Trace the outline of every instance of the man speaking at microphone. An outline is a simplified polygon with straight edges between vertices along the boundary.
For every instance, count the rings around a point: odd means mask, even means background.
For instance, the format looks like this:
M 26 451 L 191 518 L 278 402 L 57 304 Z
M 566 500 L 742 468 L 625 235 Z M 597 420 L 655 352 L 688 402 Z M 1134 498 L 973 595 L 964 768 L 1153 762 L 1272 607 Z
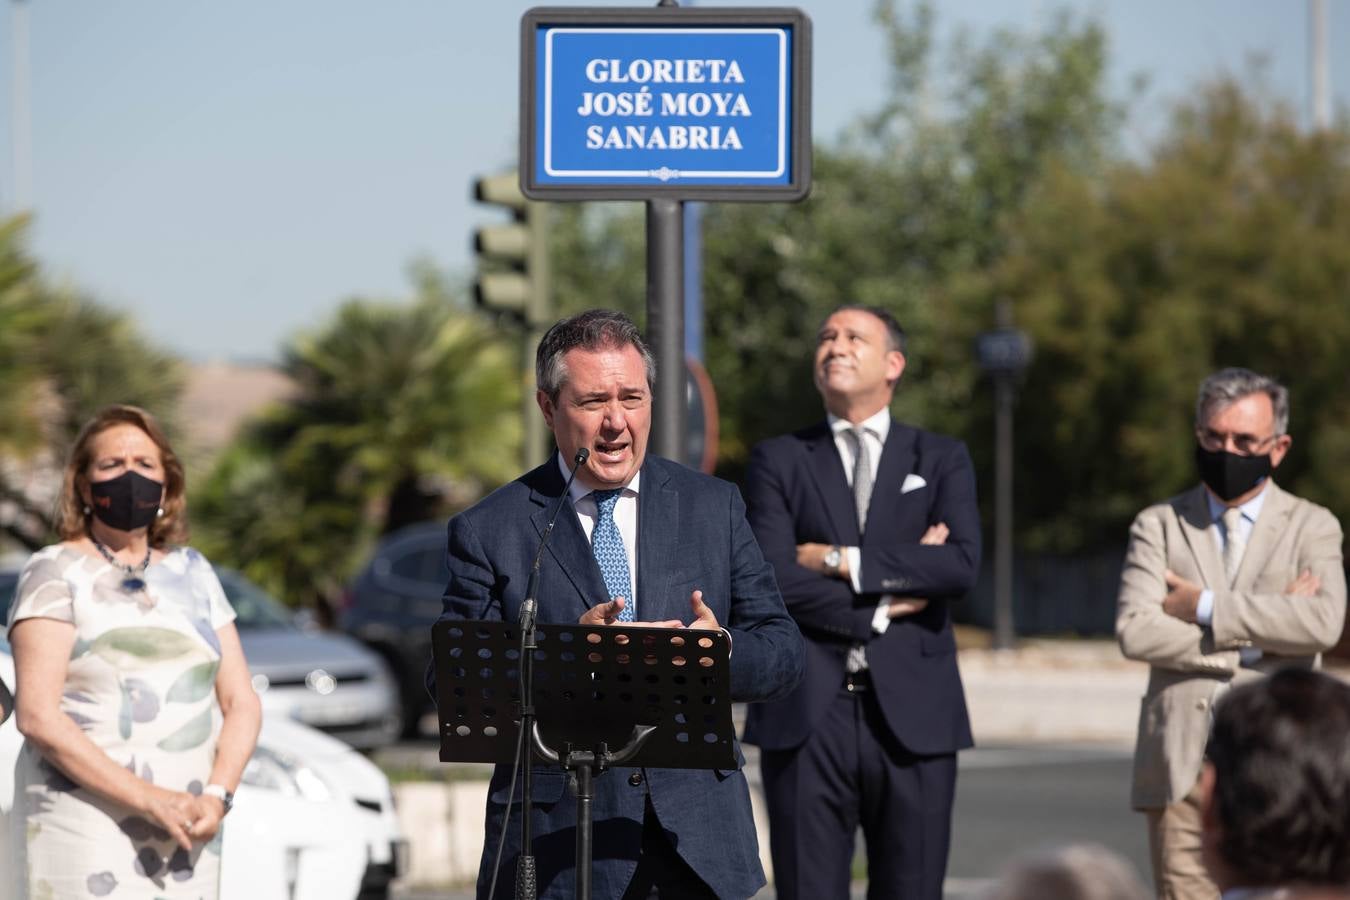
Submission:
M 642 624 L 728 631 L 731 642 L 731 690 L 733 702 L 781 698 L 797 684 L 804 666 L 801 634 L 785 609 L 773 575 L 749 529 L 742 500 L 735 486 L 647 453 L 656 364 L 634 323 L 619 312 L 592 309 L 556 323 L 543 337 L 536 355 L 537 401 L 559 449 L 548 461 L 451 519 L 448 528 L 449 579 L 442 618 L 518 620 L 533 560 L 556 507 L 561 509 L 539 568 L 538 623 Z M 764 885 L 747 784 L 742 772 L 616 767 L 595 779 L 592 891 L 599 898 L 746 898 Z M 561 769 L 536 767 L 532 775 L 532 831 L 539 897 L 568 897 L 573 890 L 576 811 Z M 478 894 L 486 897 L 507 810 L 511 768 L 499 765 L 491 780 Z M 511 897 L 520 838 L 518 820 L 521 789 L 517 786 L 496 888 L 498 897 Z

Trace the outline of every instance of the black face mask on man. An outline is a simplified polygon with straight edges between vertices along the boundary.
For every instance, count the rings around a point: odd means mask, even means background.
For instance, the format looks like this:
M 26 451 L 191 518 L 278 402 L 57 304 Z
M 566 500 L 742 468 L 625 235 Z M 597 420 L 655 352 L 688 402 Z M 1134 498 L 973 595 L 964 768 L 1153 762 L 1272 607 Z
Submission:
M 1243 456 L 1223 450 L 1211 451 L 1197 444 L 1195 451 L 1196 462 L 1201 480 L 1222 500 L 1230 501 L 1250 491 L 1269 475 L 1273 468 L 1270 454 L 1255 456 Z
M 157 519 L 164 484 L 131 471 L 110 480 L 90 483 L 91 507 L 93 514 L 102 522 L 112 528 L 124 531 L 130 531 L 147 527 Z

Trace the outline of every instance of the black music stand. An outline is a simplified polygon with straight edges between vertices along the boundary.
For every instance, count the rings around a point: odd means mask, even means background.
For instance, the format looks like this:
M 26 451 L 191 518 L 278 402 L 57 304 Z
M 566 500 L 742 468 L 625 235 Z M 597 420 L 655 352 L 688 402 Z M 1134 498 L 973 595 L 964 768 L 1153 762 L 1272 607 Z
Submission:
M 725 632 L 671 628 L 539 624 L 533 656 L 533 703 L 535 718 L 531 740 L 535 756 L 570 771 L 577 796 L 576 897 L 589 899 L 591 875 L 591 805 L 594 777 L 614 765 L 701 769 L 736 769 L 730 695 L 729 640 Z M 520 681 L 520 627 L 510 622 L 440 621 L 433 626 L 432 640 L 442 761 L 513 763 L 521 712 Z

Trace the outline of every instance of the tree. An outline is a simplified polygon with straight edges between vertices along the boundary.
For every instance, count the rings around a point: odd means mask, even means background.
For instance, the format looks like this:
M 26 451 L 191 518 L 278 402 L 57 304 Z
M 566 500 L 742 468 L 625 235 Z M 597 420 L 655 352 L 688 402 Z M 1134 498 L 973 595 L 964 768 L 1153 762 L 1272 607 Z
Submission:
M 39 354 L 40 338 L 46 319 L 42 303 L 37 263 L 26 254 L 22 241 L 28 220 L 21 216 L 0 223 L 0 420 L 6 424 L 0 431 L 0 453 L 27 455 L 42 443 L 37 406 L 41 376 Z
M 173 432 L 173 412 L 183 380 L 177 359 L 149 344 L 126 314 L 106 309 L 76 287 L 50 285 L 23 246 L 28 219 L 19 216 L 0 225 L 0 411 L 6 426 L 0 430 L 0 530 L 27 549 L 36 549 L 53 538 L 53 512 L 63 464 L 77 432 L 96 410 L 111 403 L 132 403 L 152 410 Z
M 514 350 L 454 300 L 442 278 L 427 265 L 415 268 L 416 298 L 409 304 L 349 300 L 320 331 L 297 338 L 285 351 L 282 369 L 296 384 L 295 396 L 264 413 L 224 454 L 193 502 L 194 521 L 202 525 L 200 545 L 216 560 L 234 565 L 291 602 L 314 600 L 330 604 L 377 535 L 460 508 L 516 474 L 516 450 L 521 439 L 521 379 Z
M 970 444 L 988 513 L 993 457 L 992 394 L 972 358 L 975 337 L 996 324 L 995 305 L 1006 300 L 1037 350 L 1021 394 L 1016 431 L 1017 540 L 1023 552 L 1077 554 L 1120 545 L 1134 512 L 1195 482 L 1190 436 L 1195 387 L 1204 375 L 1227 364 L 1275 373 L 1292 387 L 1295 449 L 1279 473 L 1281 483 L 1350 516 L 1350 401 L 1340 354 L 1350 335 L 1350 123 L 1309 135 L 1255 83 L 1228 78 L 1197 86 L 1147 154 L 1124 155 L 1118 140 L 1128 101 L 1111 97 L 1104 85 L 1106 38 L 1096 23 L 1061 16 L 1039 35 L 997 32 L 983 41 L 961 36 L 948 53 L 938 52 L 930 7 L 881 0 L 876 8 L 890 54 L 892 85 L 887 102 L 833 143 L 816 147 L 813 194 L 801 205 L 712 204 L 704 216 L 705 361 L 718 389 L 721 418 L 720 474 L 737 478 L 753 441 L 808 424 L 820 408 L 808 370 L 818 324 L 832 307 L 845 302 L 885 305 L 909 331 L 908 366 L 892 411 L 906 421 L 962 437 Z M 639 210 L 614 207 L 561 219 L 571 303 L 627 303 L 640 313 L 643 264 Z
M 1149 159 L 1118 164 L 1101 180 L 1058 169 L 1043 180 L 1010 225 L 1011 251 L 971 290 L 1010 297 L 1039 347 L 1019 414 L 1018 447 L 1024 546 L 1036 549 L 1070 550 L 1119 540 L 1133 512 L 1196 481 L 1191 455 L 1194 394 L 1202 377 L 1223 366 L 1240 365 L 1277 376 L 1292 390 L 1294 449 L 1278 473 L 1280 483 L 1328 506 L 1342 518 L 1350 513 L 1350 476 L 1343 465 L 1350 447 L 1350 407 L 1342 359 L 1350 334 L 1350 132 L 1344 127 L 1312 134 L 1299 131 L 1291 110 L 1261 97 L 1260 90 L 1226 77 L 1191 93 Z
M 1027 37 L 1002 31 L 980 44 L 962 37 L 943 71 L 934 45 L 932 9 L 923 3 L 907 14 L 895 0 L 880 0 L 875 8 L 891 54 L 892 90 L 883 107 L 834 144 L 815 148 L 812 195 L 801 204 L 711 204 L 705 214 L 704 269 L 706 364 L 719 390 L 721 474 L 736 478 L 754 441 L 805 425 L 819 407 L 809 369 L 818 325 L 832 308 L 844 302 L 884 305 L 893 311 L 911 334 L 908 374 L 896 402 L 896 413 L 910 421 L 967 436 L 981 462 L 988 464 L 988 442 L 980 431 L 990 415 L 972 358 L 974 333 L 992 326 L 994 297 L 959 289 L 967 278 L 998 260 L 1008 241 L 1001 223 L 1018 209 L 1026 193 L 1052 164 L 1095 173 L 1108 158 L 1122 110 L 1103 89 L 1105 40 L 1100 27 L 1061 16 L 1044 34 Z M 559 220 L 555 257 L 564 309 L 603 303 L 642 311 L 642 215 L 637 207 L 611 207 L 603 212 L 579 211 Z

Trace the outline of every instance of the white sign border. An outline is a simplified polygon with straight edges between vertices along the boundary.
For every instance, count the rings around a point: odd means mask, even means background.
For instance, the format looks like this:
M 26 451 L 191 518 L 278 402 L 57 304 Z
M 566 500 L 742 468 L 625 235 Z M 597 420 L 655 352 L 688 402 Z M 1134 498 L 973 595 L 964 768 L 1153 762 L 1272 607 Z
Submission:
M 552 163 L 552 57 L 554 36 L 560 34 L 659 34 L 677 32 L 684 34 L 766 34 L 776 36 L 779 41 L 779 92 L 778 151 L 777 170 L 770 172 L 754 170 L 744 171 L 713 171 L 681 169 L 677 177 L 742 179 L 751 178 L 781 178 L 786 171 L 788 109 L 786 96 L 788 60 L 787 36 L 791 29 L 786 27 L 735 27 L 731 28 L 637 27 L 622 28 L 602 27 L 546 27 L 544 66 L 544 124 L 543 143 L 545 176 L 553 178 L 638 178 L 668 180 L 670 173 L 668 169 L 610 170 L 574 170 L 554 169 Z

